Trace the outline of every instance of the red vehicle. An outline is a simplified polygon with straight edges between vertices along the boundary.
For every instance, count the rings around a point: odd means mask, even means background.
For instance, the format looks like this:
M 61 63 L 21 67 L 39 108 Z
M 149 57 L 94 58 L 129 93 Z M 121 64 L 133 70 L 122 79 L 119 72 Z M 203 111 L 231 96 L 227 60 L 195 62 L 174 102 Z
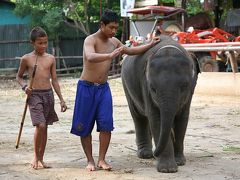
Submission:
M 237 64 L 237 60 L 235 59 L 235 55 L 234 51 L 239 49 L 240 43 L 240 36 L 236 37 L 229 33 L 218 28 L 211 28 L 213 29 L 201 30 L 194 30 L 193 28 L 191 32 L 176 32 L 175 37 L 178 41 L 180 43 L 188 50 L 193 50 L 195 51 L 194 55 L 197 57 L 199 62 L 201 66 L 202 71 L 218 71 L 219 69 L 218 64 L 216 60 L 218 59 L 222 62 L 226 63 L 230 61 L 232 68 L 233 66 L 236 72 L 238 71 Z M 194 46 L 194 48 L 192 44 L 196 45 Z M 224 53 L 227 51 L 227 54 Z
M 201 66 L 202 71 L 219 71 L 219 67 L 217 61 L 215 60 L 221 60 L 218 62 L 222 62 L 226 63 L 230 62 L 232 69 L 237 72 L 238 70 L 236 57 L 235 57 L 237 53 L 235 53 L 240 47 L 240 36 L 236 37 L 229 33 L 218 28 L 211 28 L 213 29 L 201 30 L 194 30 L 194 29 L 190 32 L 178 32 L 175 34 L 175 38 L 177 38 L 179 43 L 180 43 L 189 51 L 194 49 L 195 53 L 194 54 L 198 59 L 199 62 Z M 194 48 L 192 44 L 196 45 L 195 46 L 195 50 Z
M 190 32 L 184 32 L 180 30 L 183 29 L 180 24 L 175 22 L 175 23 L 171 24 L 170 23 L 168 27 L 164 26 L 166 30 L 172 30 L 177 32 L 172 37 L 184 46 L 187 51 L 188 51 L 197 58 L 200 65 L 201 71 L 209 71 L 207 72 L 219 71 L 219 64 L 217 60 L 220 60 L 225 63 L 230 62 L 234 73 L 238 71 L 237 62 L 235 58 L 236 50 L 240 50 L 240 36 L 238 37 L 233 36 L 233 35 L 218 28 L 214 28 L 203 30 L 192 29 Z M 174 15 L 181 13 L 182 15 L 182 22 L 183 28 L 185 23 L 184 16 L 185 10 L 181 8 L 170 7 L 164 6 L 148 6 L 141 8 L 135 8 L 128 11 L 130 13 L 138 14 L 143 15 L 143 18 L 155 17 L 155 21 L 150 33 L 152 34 L 159 19 L 166 19 Z M 133 25 L 135 30 L 140 37 L 140 35 L 135 25 L 135 22 L 133 21 Z

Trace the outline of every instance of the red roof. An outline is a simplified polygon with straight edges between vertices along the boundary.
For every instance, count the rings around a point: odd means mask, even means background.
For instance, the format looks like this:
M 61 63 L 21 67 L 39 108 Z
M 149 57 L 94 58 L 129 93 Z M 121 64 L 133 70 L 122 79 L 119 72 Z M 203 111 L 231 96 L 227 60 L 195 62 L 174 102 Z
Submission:
M 145 6 L 147 7 L 137 8 L 129 9 L 127 12 L 129 13 L 145 15 L 148 14 L 163 14 L 168 15 L 174 13 L 178 11 L 181 12 L 185 12 L 185 10 L 181 8 L 172 7 L 166 6 Z

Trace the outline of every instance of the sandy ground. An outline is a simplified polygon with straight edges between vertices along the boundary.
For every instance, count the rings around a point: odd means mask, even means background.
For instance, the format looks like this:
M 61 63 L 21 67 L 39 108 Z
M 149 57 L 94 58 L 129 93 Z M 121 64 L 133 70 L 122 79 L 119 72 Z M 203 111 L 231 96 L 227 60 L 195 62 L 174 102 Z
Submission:
M 48 143 L 46 149 L 45 160 L 54 168 L 34 170 L 29 167 L 33 156 L 33 134 L 34 132 L 28 112 L 26 117 L 19 149 L 15 149 L 15 143 L 19 128 L 25 101 L 25 95 L 21 91 L 14 81 L 1 81 L 0 86 L 0 180 L 10 179 L 53 179 L 75 180 L 116 179 L 133 180 L 149 179 L 204 180 L 208 179 L 213 180 L 225 180 L 240 179 L 240 98 L 238 87 L 230 90 L 236 92 L 226 96 L 216 93 L 209 93 L 204 89 L 203 84 L 199 82 L 192 102 L 190 118 L 185 140 L 185 153 L 187 160 L 186 165 L 179 167 L 178 173 L 168 174 L 158 173 L 155 167 L 155 159 L 145 160 L 139 159 L 136 155 L 135 134 L 131 133 L 134 128 L 122 87 L 121 80 L 119 79 L 110 80 L 114 103 L 114 114 L 115 128 L 107 156 L 107 161 L 114 167 L 112 171 L 108 171 L 98 170 L 94 172 L 88 172 L 84 169 L 86 164 L 86 159 L 81 148 L 79 137 L 73 135 L 69 133 L 71 125 L 77 79 L 69 78 L 61 78 L 60 82 L 64 96 L 69 108 L 66 113 L 61 113 L 58 99 L 56 99 L 56 110 L 61 121 L 49 127 Z M 93 135 L 94 156 L 97 161 L 98 147 L 98 135 L 94 130 Z

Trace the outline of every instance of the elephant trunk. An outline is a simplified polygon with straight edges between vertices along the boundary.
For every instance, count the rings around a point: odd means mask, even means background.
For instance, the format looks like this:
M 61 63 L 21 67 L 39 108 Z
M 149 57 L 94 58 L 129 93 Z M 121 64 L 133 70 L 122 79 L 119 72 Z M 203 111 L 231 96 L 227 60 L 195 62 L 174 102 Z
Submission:
M 168 103 L 163 103 L 161 107 L 164 107 L 162 108 L 161 109 L 161 115 L 160 120 L 161 118 L 160 127 L 160 135 L 158 141 L 157 145 L 156 143 L 156 148 L 154 152 L 154 156 L 157 157 L 162 153 L 167 145 L 168 142 L 171 134 L 171 130 L 173 126 L 173 123 L 174 121 L 177 108 L 177 106 L 176 102 L 170 102 L 168 99 Z

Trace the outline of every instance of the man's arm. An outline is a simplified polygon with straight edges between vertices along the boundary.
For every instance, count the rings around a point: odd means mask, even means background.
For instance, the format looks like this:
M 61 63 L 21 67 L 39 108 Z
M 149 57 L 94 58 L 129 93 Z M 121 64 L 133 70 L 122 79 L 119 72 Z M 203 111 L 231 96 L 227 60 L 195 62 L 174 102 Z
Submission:
M 124 46 L 122 53 L 124 54 L 131 55 L 135 55 L 143 53 L 152 47 L 159 42 L 160 42 L 160 38 L 159 37 L 155 37 L 157 38 L 154 38 L 147 44 L 142 45 L 134 47 L 128 47 Z
M 67 107 L 63 98 L 61 92 L 57 77 L 56 70 L 56 62 L 54 57 L 52 57 L 53 59 L 53 63 L 51 67 L 51 73 L 52 85 L 60 101 L 61 108 L 61 112 L 65 112 L 67 108 Z
M 84 42 L 84 55 L 85 60 L 86 60 L 93 63 L 97 63 L 105 61 L 110 61 L 116 57 L 122 52 L 123 48 L 121 47 L 118 48 L 113 51 L 114 52 L 102 54 L 95 51 L 95 42 L 93 37 L 91 36 L 90 36 L 86 38 Z

